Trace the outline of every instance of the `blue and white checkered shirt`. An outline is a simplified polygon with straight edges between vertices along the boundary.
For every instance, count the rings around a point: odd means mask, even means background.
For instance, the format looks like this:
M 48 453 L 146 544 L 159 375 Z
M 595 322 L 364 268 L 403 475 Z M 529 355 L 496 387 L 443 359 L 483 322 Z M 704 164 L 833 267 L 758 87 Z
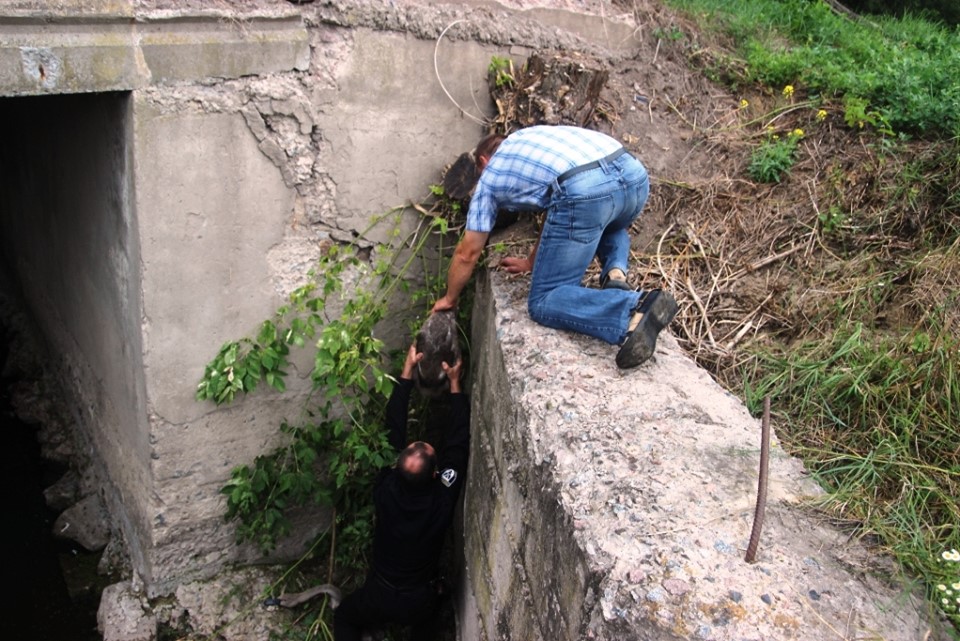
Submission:
M 498 210 L 542 210 L 546 208 L 548 195 L 551 186 L 558 176 L 571 169 L 605 157 L 622 147 L 618 141 L 602 133 L 577 127 L 538 125 L 516 131 L 503 140 L 481 174 L 469 206 L 466 225 L 467 230 L 486 233 L 493 230 Z

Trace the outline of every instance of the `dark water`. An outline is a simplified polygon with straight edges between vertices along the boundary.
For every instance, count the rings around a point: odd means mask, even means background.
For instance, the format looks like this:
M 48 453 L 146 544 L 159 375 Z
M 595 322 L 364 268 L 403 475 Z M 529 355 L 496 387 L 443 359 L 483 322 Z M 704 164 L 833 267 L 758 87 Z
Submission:
M 4 437 L 2 456 L 3 492 L 6 497 L 2 529 L 3 559 L 3 605 L 0 616 L 0 639 L 15 641 L 97 641 L 101 639 L 96 627 L 96 611 L 99 601 L 99 591 L 85 585 L 85 580 L 73 580 L 96 568 L 98 557 L 52 536 L 51 529 L 56 517 L 46 506 L 42 491 L 57 479 L 62 471 L 42 461 L 34 427 L 23 424 L 13 416 L 8 403 L 7 387 L 10 381 L 0 381 L 0 428 Z

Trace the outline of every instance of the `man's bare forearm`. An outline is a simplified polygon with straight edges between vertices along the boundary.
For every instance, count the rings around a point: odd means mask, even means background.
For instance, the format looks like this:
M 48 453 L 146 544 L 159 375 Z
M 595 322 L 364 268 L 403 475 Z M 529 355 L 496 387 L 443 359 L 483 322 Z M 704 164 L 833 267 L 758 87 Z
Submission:
M 440 311 L 455 308 L 460 296 L 470 279 L 484 248 L 488 234 L 468 231 L 458 244 L 453 254 L 447 276 L 447 290 L 442 298 L 435 303 L 432 311 Z
M 455 254 L 451 262 L 448 272 L 446 298 L 452 302 L 456 302 L 469 281 L 476 267 L 477 259 L 466 256 Z

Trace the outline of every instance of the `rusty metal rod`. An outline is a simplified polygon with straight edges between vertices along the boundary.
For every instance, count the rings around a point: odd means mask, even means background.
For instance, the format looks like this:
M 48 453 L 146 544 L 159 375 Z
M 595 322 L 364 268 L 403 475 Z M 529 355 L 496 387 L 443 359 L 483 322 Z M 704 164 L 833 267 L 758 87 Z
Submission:
M 745 562 L 754 563 L 763 523 L 766 499 L 769 461 L 770 421 L 770 398 L 768 394 L 764 399 L 763 417 L 761 427 L 762 431 L 761 438 L 760 463 L 757 498 L 753 523 L 750 538 L 745 557 Z

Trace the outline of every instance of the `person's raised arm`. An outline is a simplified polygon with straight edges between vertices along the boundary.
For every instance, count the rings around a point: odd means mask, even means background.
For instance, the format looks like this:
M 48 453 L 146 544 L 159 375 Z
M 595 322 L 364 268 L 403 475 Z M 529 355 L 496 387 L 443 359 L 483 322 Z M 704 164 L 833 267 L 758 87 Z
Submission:
M 461 374 L 462 368 L 462 359 L 458 359 L 456 363 L 452 366 L 445 362 L 441 362 L 441 366 L 447 377 L 450 385 L 450 394 L 461 394 L 462 392 Z
M 451 402 L 451 423 L 450 428 L 444 439 L 444 446 L 438 457 L 439 469 L 454 468 L 458 474 L 463 474 L 466 470 L 469 454 L 469 405 L 467 397 L 462 391 L 461 375 L 462 371 L 462 360 L 458 360 L 453 366 L 443 362 L 442 366 L 450 382 Z
M 472 231 L 466 231 L 455 249 L 448 271 L 447 280 L 447 289 L 443 297 L 436 301 L 432 309 L 433 312 L 455 309 L 460 295 L 471 277 L 486 244 L 489 233 Z
M 413 370 L 423 357 L 423 353 L 417 353 L 415 343 L 409 347 L 400 377 L 392 392 L 386 408 L 386 425 L 388 429 L 388 439 L 392 447 L 399 452 L 407 445 L 407 424 L 410 395 L 413 385 Z

